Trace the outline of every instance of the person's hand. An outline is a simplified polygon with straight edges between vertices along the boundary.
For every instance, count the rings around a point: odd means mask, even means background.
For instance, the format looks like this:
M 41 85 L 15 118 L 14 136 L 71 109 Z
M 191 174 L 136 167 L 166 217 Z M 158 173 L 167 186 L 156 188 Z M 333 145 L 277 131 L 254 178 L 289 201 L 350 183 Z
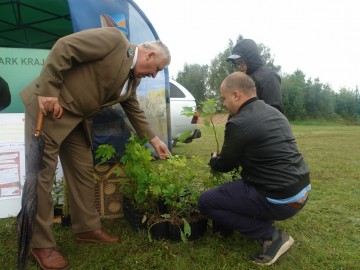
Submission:
M 163 160 L 169 157 L 171 154 L 166 144 L 162 141 L 156 136 L 149 141 L 152 146 L 153 146 L 159 157 L 159 158 Z
M 47 113 L 52 113 L 52 116 L 57 119 L 59 119 L 62 117 L 63 113 L 63 109 L 59 103 L 58 98 L 56 97 L 49 97 L 39 96 L 38 98 L 39 108 L 41 112 L 45 115 L 47 115 Z

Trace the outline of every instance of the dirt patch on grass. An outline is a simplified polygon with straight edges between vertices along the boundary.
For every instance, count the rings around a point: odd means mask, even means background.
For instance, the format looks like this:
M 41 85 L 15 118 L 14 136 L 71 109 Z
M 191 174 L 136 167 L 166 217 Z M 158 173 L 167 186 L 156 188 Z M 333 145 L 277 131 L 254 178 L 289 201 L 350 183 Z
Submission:
M 213 121 L 215 125 L 225 125 L 227 121 L 229 114 L 227 113 L 220 113 L 213 116 Z M 199 124 L 203 124 L 204 123 L 204 119 L 200 117 L 199 120 Z

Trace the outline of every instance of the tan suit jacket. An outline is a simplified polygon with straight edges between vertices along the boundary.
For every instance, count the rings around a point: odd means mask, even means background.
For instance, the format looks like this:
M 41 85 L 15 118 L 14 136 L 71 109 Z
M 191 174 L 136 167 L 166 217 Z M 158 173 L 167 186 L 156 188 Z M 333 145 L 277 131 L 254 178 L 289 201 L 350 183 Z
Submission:
M 59 155 L 61 161 L 69 195 L 72 226 L 74 233 L 88 232 L 101 228 L 100 217 L 94 206 L 94 173 L 92 153 L 90 148 L 91 142 L 91 116 L 104 107 L 120 103 L 132 124 L 139 135 L 151 138 L 155 136 L 151 130 L 143 112 L 140 108 L 136 96 L 136 88 L 141 79 L 128 78 L 133 61 L 135 48 L 117 28 L 100 28 L 82 31 L 62 38 L 57 41 L 51 50 L 40 75 L 21 92 L 21 97 L 25 105 L 25 138 L 26 150 L 27 154 L 39 109 L 38 96 L 58 97 L 60 104 L 64 108 L 64 113 L 61 119 L 53 119 L 51 114 L 44 118 L 42 130 L 45 136 L 45 148 L 43 158 L 45 168 L 38 173 L 38 208 L 35 227 L 32 242 L 32 247 L 44 248 L 56 246 L 56 242 L 51 230 L 52 218 L 52 205 L 51 194 L 53 179 Z M 121 90 L 128 79 L 129 79 L 129 89 L 126 94 L 120 97 Z M 83 123 L 84 129 L 77 128 L 79 123 Z M 84 141 L 84 134 L 88 139 Z
M 57 41 L 50 52 L 40 75 L 23 90 L 20 94 L 27 111 L 35 121 L 39 108 L 37 97 L 42 96 L 58 97 L 60 104 L 64 110 L 64 115 L 59 121 L 49 116 L 45 118 L 42 131 L 60 145 L 73 128 L 83 121 L 85 133 L 91 145 L 91 116 L 103 108 L 117 103 L 121 104 L 130 121 L 137 132 L 142 137 L 146 136 L 150 138 L 156 137 L 148 123 L 144 113 L 140 108 L 136 96 L 136 88 L 141 80 L 130 78 L 129 83 L 130 88 L 126 95 L 119 97 L 124 84 L 129 77 L 129 72 L 134 59 L 135 45 L 131 44 L 120 30 L 114 27 L 85 30 L 62 38 Z

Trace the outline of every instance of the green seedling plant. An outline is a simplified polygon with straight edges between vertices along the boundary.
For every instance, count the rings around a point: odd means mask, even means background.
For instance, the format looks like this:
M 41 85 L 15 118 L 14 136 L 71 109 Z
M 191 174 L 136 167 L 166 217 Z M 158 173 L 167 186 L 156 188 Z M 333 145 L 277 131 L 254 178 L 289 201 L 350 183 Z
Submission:
M 201 188 L 195 179 L 195 172 L 187 162 L 190 160 L 184 156 L 174 155 L 165 160 L 155 160 L 152 154 L 152 149 L 144 147 L 149 139 L 141 139 L 133 132 L 125 147 L 124 155 L 121 157 L 120 162 L 127 177 L 121 184 L 120 189 L 124 196 L 132 202 L 135 208 L 145 211 L 142 222 L 148 224 L 148 239 L 152 242 L 152 237 L 150 231 L 151 227 L 160 222 L 169 222 L 178 226 L 180 230 L 181 240 L 186 243 L 188 238 L 191 234 L 191 228 L 187 219 L 196 211 L 198 198 Z M 107 145 L 100 145 L 96 152 L 96 157 L 104 162 L 114 157 L 114 147 Z M 159 202 L 163 202 L 167 208 L 166 213 L 161 213 L 159 206 Z M 191 157 L 191 163 L 200 162 L 200 160 L 196 157 Z M 117 167 L 113 172 L 117 175 Z
M 216 103 L 214 98 L 212 98 L 205 101 L 200 102 L 200 104 L 199 117 L 204 118 L 204 125 L 209 128 L 211 124 L 211 126 L 213 131 L 217 146 L 217 154 L 220 151 L 219 146 L 218 136 L 217 135 L 214 123 L 213 118 L 217 111 L 216 110 Z M 182 115 L 190 117 L 194 115 L 194 112 L 192 107 L 183 107 L 183 109 L 181 113 Z
M 124 171 L 128 178 L 123 181 L 120 188 L 124 196 L 126 197 L 134 204 L 135 208 L 140 208 L 140 205 L 144 204 L 146 197 L 146 191 L 148 187 L 149 179 L 151 172 L 151 166 L 150 162 L 154 159 L 151 154 L 152 150 L 143 146 L 148 142 L 147 138 L 140 139 L 135 133 L 132 133 L 125 147 L 124 155 L 121 157 L 120 162 L 123 166 Z M 105 144 L 98 146 L 96 153 L 96 158 L 100 158 L 100 164 L 109 160 L 115 156 L 116 152 L 113 146 Z M 117 167 L 114 171 L 115 175 L 120 176 L 122 173 L 122 168 Z
M 212 127 L 212 129 L 216 143 L 216 152 L 219 153 L 220 151 L 219 142 L 213 119 L 213 118 L 216 113 L 216 103 L 214 98 L 212 98 L 205 101 L 200 102 L 200 104 L 199 117 L 204 118 L 204 125 L 207 127 Z M 223 182 L 224 180 L 223 174 L 215 171 L 211 170 L 211 174 L 214 175 L 212 179 L 216 179 L 216 182 Z M 193 109 L 192 107 L 183 107 L 181 114 L 187 116 L 191 116 L 194 114 Z
M 148 142 L 148 138 L 140 139 L 135 133 L 131 133 L 131 137 L 129 138 L 127 143 L 125 147 L 125 151 L 123 156 L 121 157 L 120 162 L 125 165 L 124 170 L 125 173 L 128 177 L 128 181 L 123 182 L 121 186 L 122 191 L 124 195 L 134 202 L 135 206 L 139 208 L 146 202 L 147 196 L 147 191 L 149 184 L 151 181 L 152 174 L 151 161 L 155 159 L 151 154 L 153 150 L 144 146 Z
M 153 193 L 157 193 L 161 194 L 161 198 L 168 207 L 168 212 L 174 217 L 187 217 L 193 209 L 197 202 L 196 194 L 198 194 L 202 188 L 197 181 L 193 181 L 196 177 L 195 171 L 189 166 L 188 162 L 194 163 L 200 163 L 197 157 L 186 158 L 185 156 L 178 155 L 174 155 L 165 160 L 158 163 L 154 163 L 154 172 L 157 176 L 159 183 L 150 184 L 149 190 Z
M 216 149 L 216 153 L 220 153 L 220 149 L 219 142 L 215 126 L 213 119 L 217 112 L 216 107 L 216 102 L 214 98 L 212 98 L 205 101 L 200 102 L 199 117 L 204 118 L 204 124 L 207 128 L 211 126 L 213 132 L 217 147 Z M 235 180 L 234 179 L 238 178 L 239 173 L 239 169 L 237 168 L 232 171 L 228 173 L 224 173 L 211 170 L 210 172 L 212 176 L 206 183 L 205 181 L 205 186 L 209 188 L 220 185 L 229 181 L 229 179 Z M 187 116 L 194 116 L 193 107 L 183 107 L 181 114 Z M 179 137 L 182 137 L 183 133 L 182 135 Z M 185 134 L 185 138 L 187 138 L 186 136 Z
M 195 175 L 194 171 L 190 167 L 188 163 L 189 161 L 196 162 L 197 158 L 195 157 L 189 159 L 184 156 L 178 155 L 170 156 L 167 160 L 153 163 L 153 173 L 155 181 L 151 182 L 149 186 L 149 192 L 148 196 L 155 196 L 153 202 L 163 201 L 167 208 L 167 213 L 164 215 L 159 214 L 152 218 L 156 220 L 150 220 L 150 224 L 163 222 L 167 221 L 178 226 L 180 233 L 181 239 L 185 244 L 187 241 L 187 237 L 191 236 L 191 228 L 188 219 L 197 207 L 197 202 L 199 193 L 196 181 L 194 181 Z M 149 235 L 149 239 L 151 239 L 151 235 Z

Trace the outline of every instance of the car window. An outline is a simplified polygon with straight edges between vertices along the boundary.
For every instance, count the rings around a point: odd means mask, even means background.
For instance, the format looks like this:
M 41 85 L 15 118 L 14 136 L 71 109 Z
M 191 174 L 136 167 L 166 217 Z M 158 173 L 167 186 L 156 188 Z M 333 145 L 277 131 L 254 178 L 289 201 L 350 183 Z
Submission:
M 184 98 L 185 96 L 185 94 L 175 85 L 171 83 L 170 84 L 170 97 L 173 98 Z

